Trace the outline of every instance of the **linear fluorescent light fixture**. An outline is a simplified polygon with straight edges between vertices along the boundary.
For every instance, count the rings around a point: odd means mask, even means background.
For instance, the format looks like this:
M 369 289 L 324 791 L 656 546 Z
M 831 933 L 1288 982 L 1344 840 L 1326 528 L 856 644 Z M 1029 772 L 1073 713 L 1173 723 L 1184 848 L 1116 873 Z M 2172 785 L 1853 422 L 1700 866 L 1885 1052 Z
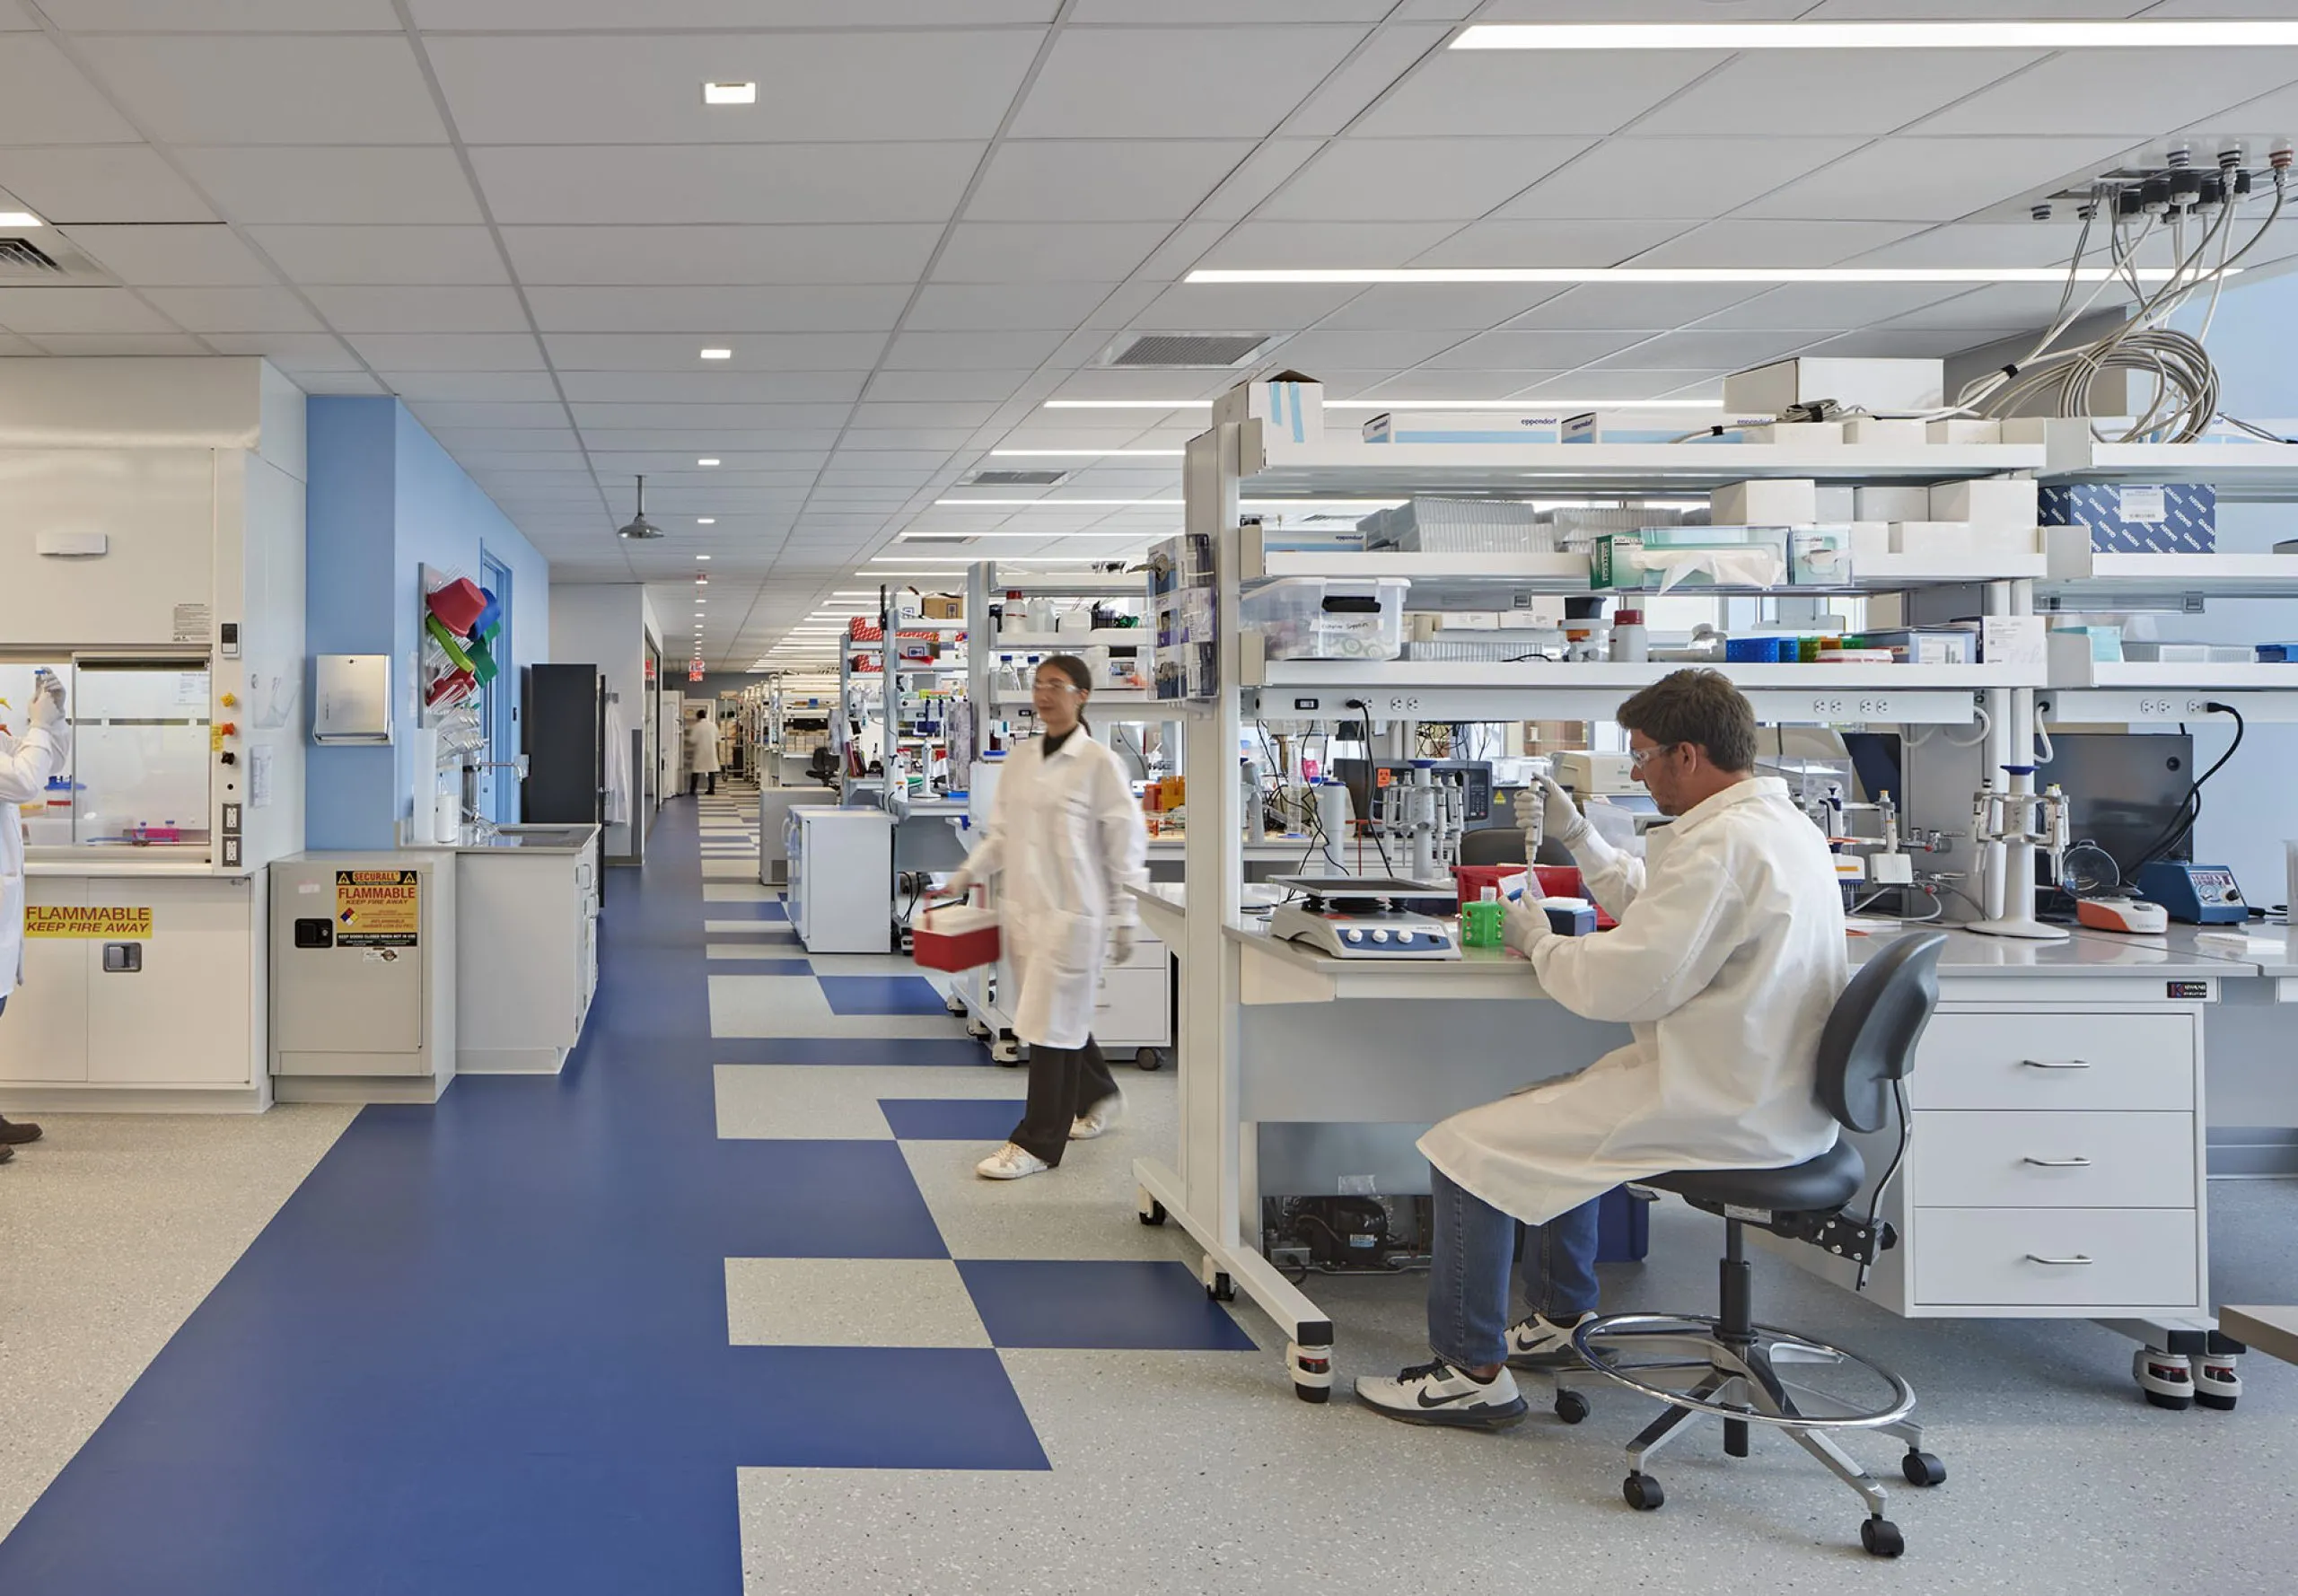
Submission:
M 1715 267 L 1712 268 L 1574 267 L 1206 268 L 1192 271 L 1185 281 L 1197 285 L 1402 285 L 1543 284 L 1678 285 L 1682 284 L 1970 285 L 2065 284 L 2070 274 L 2065 267 Z M 2115 267 L 2082 267 L 2073 275 L 2080 282 L 2103 282 L 2124 275 Z M 2135 274 L 2143 280 L 2167 280 L 2175 267 L 2138 267 Z
M 707 468 L 720 466 L 721 460 L 717 458 L 706 457 L 697 459 L 696 464 L 699 467 Z
M 1327 409 L 1357 409 L 1374 411 L 1438 410 L 1521 410 L 1529 406 L 1545 408 L 1672 409 L 1705 407 L 1721 408 L 1721 398 L 1635 400 L 1559 399 L 1536 396 L 1518 399 L 1498 399 L 1326 400 Z M 1209 408 L 1213 400 L 1056 400 L 1044 401 L 1044 408 L 1085 408 L 1172 410 Z
M 1001 448 L 989 451 L 993 457 L 1017 458 L 1181 458 L 1186 452 L 1180 449 L 1122 448 L 1118 449 L 1048 449 Z
M 1080 498 L 1013 499 L 1002 498 L 936 498 L 934 505 L 964 507 L 1100 508 L 1182 505 L 1186 501 L 1176 498 L 1087 499 Z
M 0 226 L 26 229 L 41 227 L 45 224 L 40 218 L 30 212 L 21 211 L 0 211 Z
M 2298 21 L 1963 21 L 1878 22 L 1741 22 L 1638 24 L 1485 24 L 1469 27 L 1452 41 L 1452 49 L 1588 51 L 1973 48 L 2015 50 L 2205 48 L 2232 49 L 2298 46 Z
M 703 83 L 703 101 L 707 105 L 755 104 L 758 97 L 758 87 L 755 82 L 736 82 L 713 81 Z
M 967 534 L 974 539 L 1004 539 L 1042 541 L 1050 539 L 1059 539 L 1064 540 L 1093 539 L 1136 543 L 1149 541 L 1154 534 L 1136 532 L 1085 531 L 1082 532 L 1013 531 L 989 531 Z M 921 534 L 899 538 L 898 542 L 905 544 L 932 544 L 947 534 Z

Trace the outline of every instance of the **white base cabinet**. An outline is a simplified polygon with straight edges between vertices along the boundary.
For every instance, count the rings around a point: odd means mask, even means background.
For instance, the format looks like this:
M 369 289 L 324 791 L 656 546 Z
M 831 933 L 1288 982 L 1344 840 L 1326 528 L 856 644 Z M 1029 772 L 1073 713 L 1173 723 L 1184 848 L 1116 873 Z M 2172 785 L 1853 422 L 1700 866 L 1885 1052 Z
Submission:
M 579 1040 L 597 985 L 598 859 L 594 828 L 590 844 L 578 849 L 465 849 L 457 859 L 458 983 L 457 1069 L 463 1074 L 556 1074 Z

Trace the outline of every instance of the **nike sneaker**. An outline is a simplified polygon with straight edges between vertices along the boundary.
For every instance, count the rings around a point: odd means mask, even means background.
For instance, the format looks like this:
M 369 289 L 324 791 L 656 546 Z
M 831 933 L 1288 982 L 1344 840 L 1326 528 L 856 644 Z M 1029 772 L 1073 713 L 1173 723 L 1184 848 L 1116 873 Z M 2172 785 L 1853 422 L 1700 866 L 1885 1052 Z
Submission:
M 1429 1364 L 1403 1370 L 1395 1379 L 1359 1376 L 1355 1386 L 1360 1401 L 1390 1417 L 1416 1425 L 1487 1430 L 1502 1430 L 1522 1420 L 1529 1407 L 1504 1367 L 1488 1381 L 1481 1381 L 1441 1359 Z

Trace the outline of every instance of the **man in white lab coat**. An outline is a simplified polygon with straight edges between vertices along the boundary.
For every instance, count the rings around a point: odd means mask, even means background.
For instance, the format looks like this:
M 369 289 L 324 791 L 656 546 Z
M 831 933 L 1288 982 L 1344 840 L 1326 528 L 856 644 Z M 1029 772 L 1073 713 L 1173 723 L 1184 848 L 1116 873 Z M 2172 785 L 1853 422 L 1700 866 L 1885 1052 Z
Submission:
M 1618 710 L 1637 776 L 1673 824 L 1650 831 L 1640 862 L 1608 846 L 1552 782 L 1545 794 L 1547 833 L 1572 849 L 1592 895 L 1618 923 L 1614 931 L 1582 939 L 1554 934 L 1538 907 L 1511 908 L 1505 935 L 1555 1000 L 1585 1018 L 1629 1023 L 1634 1040 L 1581 1072 L 1451 1118 L 1418 1144 L 1431 1163 L 1434 1227 L 1428 1320 L 1434 1362 L 1356 1384 L 1360 1400 L 1405 1422 L 1488 1429 L 1516 1423 L 1527 1411 L 1509 1367 L 1553 1368 L 1571 1360 L 1571 1331 L 1595 1310 L 1596 1199 L 1615 1186 L 1677 1170 L 1784 1168 L 1827 1152 L 1838 1128 L 1815 1093 L 1818 1041 L 1848 975 L 1841 897 L 1829 846 L 1777 780 L 1754 778 L 1755 721 L 1750 705 L 1719 672 L 1683 670 L 1632 697 Z M 1506 1326 L 1511 1262 L 1520 1223 L 1538 1231 L 1523 1247 L 1532 1314 Z
M 0 1015 L 21 980 L 26 898 L 24 829 L 19 805 L 46 801 L 48 780 L 62 767 L 66 732 L 65 697 L 60 680 L 45 671 L 39 675 L 28 728 L 12 748 L 0 744 Z M 0 1163 L 12 1160 L 13 1147 L 39 1139 L 39 1126 L 0 1118 Z

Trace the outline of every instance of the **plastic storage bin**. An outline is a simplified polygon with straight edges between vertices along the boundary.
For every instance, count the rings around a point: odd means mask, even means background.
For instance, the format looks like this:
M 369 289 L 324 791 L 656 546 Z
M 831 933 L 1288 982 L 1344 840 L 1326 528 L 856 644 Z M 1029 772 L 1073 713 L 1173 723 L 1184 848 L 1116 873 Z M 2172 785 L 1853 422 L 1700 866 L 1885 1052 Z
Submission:
M 1392 660 L 1400 656 L 1404 633 L 1404 606 L 1410 581 L 1400 578 L 1343 579 L 1307 577 L 1278 579 L 1243 596 L 1243 622 L 1263 636 L 1269 659 L 1320 659 Z

